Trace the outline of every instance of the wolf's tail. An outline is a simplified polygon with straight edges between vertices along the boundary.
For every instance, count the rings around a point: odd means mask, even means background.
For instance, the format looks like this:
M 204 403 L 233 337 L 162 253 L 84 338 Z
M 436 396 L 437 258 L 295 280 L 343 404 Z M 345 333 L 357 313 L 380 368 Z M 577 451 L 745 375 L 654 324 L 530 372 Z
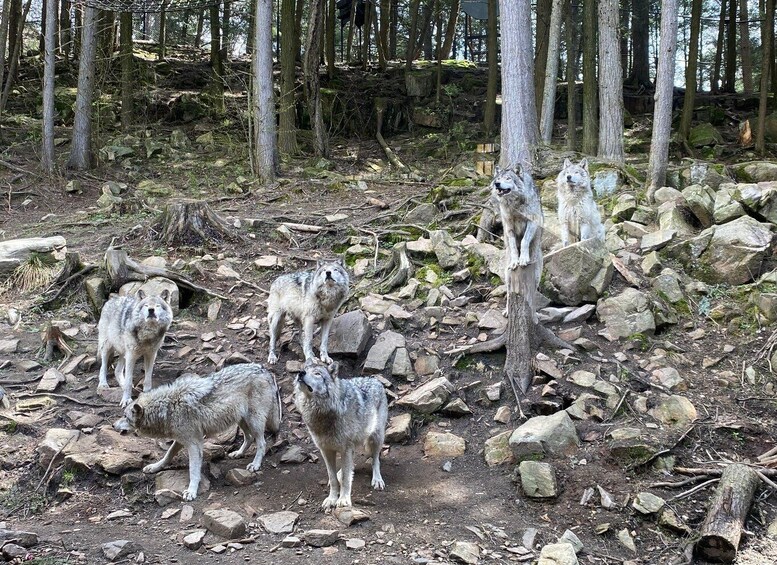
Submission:
M 269 416 L 267 424 L 267 428 L 272 434 L 276 434 L 279 432 L 283 413 L 283 405 L 280 390 L 275 379 L 275 375 L 271 373 L 272 375 L 275 397 L 275 401 L 276 405 Z

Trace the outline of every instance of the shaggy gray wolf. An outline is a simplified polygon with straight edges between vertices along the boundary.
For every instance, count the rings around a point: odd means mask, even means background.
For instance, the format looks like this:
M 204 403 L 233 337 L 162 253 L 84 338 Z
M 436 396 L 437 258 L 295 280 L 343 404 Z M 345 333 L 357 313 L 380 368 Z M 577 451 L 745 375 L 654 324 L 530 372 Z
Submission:
M 329 331 L 334 317 L 348 296 L 349 277 L 341 262 L 339 261 L 318 262 L 316 271 L 303 271 L 279 276 L 271 286 L 268 301 L 269 346 L 268 363 L 275 364 L 278 359 L 276 349 L 278 340 L 287 315 L 302 327 L 300 339 L 306 362 L 315 360 L 313 349 L 313 336 L 316 322 L 321 324 L 320 360 L 325 364 L 333 363 L 328 354 Z
M 565 160 L 564 165 L 557 178 L 558 217 L 560 222 L 562 246 L 588 239 L 595 239 L 604 240 L 605 232 L 598 209 L 593 197 L 587 159 L 583 158 L 578 164 L 573 164 L 569 159 Z
M 146 296 L 144 292 L 139 290 L 136 296 L 112 297 L 103 307 L 98 325 L 98 353 L 101 358 L 98 389 L 108 388 L 107 375 L 109 362 L 116 356 L 121 357 L 116 363 L 115 375 L 124 392 L 120 404 L 125 408 L 131 401 L 131 393 L 133 385 L 133 374 L 136 361 L 143 356 L 145 373 L 144 384 L 144 391 L 149 391 L 152 387 L 152 372 L 157 353 L 164 340 L 164 336 L 172 321 L 172 311 L 168 303 L 170 293 L 166 290 L 159 296 Z
M 255 456 L 246 468 L 253 473 L 260 468 L 266 449 L 264 434 L 266 429 L 276 435 L 282 418 L 282 405 L 274 376 L 259 364 L 238 364 L 229 366 L 208 376 L 183 375 L 171 383 L 140 394 L 137 400 L 126 407 L 123 418 L 113 425 L 118 430 L 134 430 L 143 436 L 175 440 L 162 459 L 143 468 L 143 473 L 155 473 L 165 467 L 182 448 L 187 447 L 189 459 L 189 485 L 182 495 L 185 502 L 196 498 L 201 475 L 204 437 L 222 432 L 237 424 L 243 432 L 244 439 L 240 448 L 228 454 L 230 458 L 242 457 L 252 441 L 256 447 Z
M 366 377 L 359 377 L 343 380 L 331 375 L 328 369 L 320 364 L 312 363 L 307 365 L 305 371 L 298 373 L 295 384 L 295 404 L 310 432 L 314 442 L 319 449 L 325 462 L 329 480 L 329 494 L 322 504 L 323 509 L 335 507 L 351 506 L 351 490 L 354 466 L 354 451 L 365 444 L 372 459 L 372 489 L 383 490 L 385 486 L 380 470 L 380 455 L 384 439 L 388 413 L 385 389 L 377 379 Z M 341 472 L 337 472 L 336 459 L 339 453 Z
M 534 301 L 542 270 L 542 259 L 541 242 L 543 219 L 541 204 L 531 175 L 520 166 L 504 169 L 496 167 L 495 176 L 491 184 L 492 194 L 498 202 L 503 228 L 507 258 L 506 281 L 510 289 L 513 271 L 521 267 L 517 287 L 511 289 L 525 298 L 532 312 L 534 312 Z

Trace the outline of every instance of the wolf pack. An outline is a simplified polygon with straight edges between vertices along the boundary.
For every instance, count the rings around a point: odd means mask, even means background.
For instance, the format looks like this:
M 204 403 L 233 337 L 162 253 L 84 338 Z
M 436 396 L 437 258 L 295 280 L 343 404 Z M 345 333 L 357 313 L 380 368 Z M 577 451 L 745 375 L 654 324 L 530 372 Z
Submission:
M 198 493 L 203 463 L 204 439 L 238 426 L 244 438 L 240 447 L 227 455 L 235 460 L 246 456 L 253 443 L 255 454 L 245 468 L 252 473 L 260 470 L 266 449 L 265 433 L 278 434 L 283 418 L 283 405 L 279 388 L 272 372 L 259 363 L 233 364 L 204 377 L 186 372 L 170 383 L 154 388 L 152 378 L 155 359 L 173 320 L 168 293 L 148 297 L 141 290 L 134 296 L 114 296 L 104 305 L 98 325 L 98 355 L 101 361 L 97 388 L 108 388 L 108 368 L 113 362 L 115 376 L 122 390 L 123 417 L 114 424 L 115 429 L 172 441 L 162 459 L 143 468 L 144 473 L 155 473 L 167 466 L 182 449 L 186 449 L 189 462 L 189 484 L 182 494 L 182 500 L 193 501 Z M 277 364 L 280 336 L 287 318 L 299 328 L 300 342 L 305 361 L 294 381 L 294 403 L 325 463 L 330 491 L 321 508 L 350 507 L 355 458 L 364 452 L 372 458 L 372 489 L 385 489 L 380 462 L 388 416 L 388 401 L 382 382 L 373 377 L 341 378 L 328 350 L 329 333 L 334 317 L 348 298 L 350 278 L 343 263 L 339 260 L 318 261 L 316 269 L 280 275 L 271 285 L 266 307 L 269 330 L 268 366 Z M 534 269 L 538 280 L 542 267 L 541 237 L 543 216 L 538 193 L 530 174 L 519 166 L 496 170 L 491 185 L 491 202 L 500 212 L 504 233 L 507 275 L 517 269 Z M 573 163 L 567 158 L 557 178 L 558 211 L 562 246 L 589 239 L 604 240 L 604 227 L 593 195 L 587 160 Z M 144 372 L 142 393 L 132 400 L 134 367 L 142 357 Z M 313 347 L 316 326 L 320 326 L 319 356 L 315 355 Z

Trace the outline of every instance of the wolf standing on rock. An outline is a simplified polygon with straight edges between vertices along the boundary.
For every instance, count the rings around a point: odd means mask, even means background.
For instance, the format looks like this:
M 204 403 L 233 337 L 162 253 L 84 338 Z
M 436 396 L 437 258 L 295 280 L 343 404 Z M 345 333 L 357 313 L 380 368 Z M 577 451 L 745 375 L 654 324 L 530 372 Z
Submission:
M 305 271 L 279 276 L 271 286 L 268 300 L 269 348 L 268 363 L 275 364 L 278 360 L 276 348 L 287 315 L 302 327 L 301 342 L 306 362 L 316 360 L 313 350 L 313 336 L 316 322 L 321 324 L 320 360 L 324 363 L 333 363 L 328 354 L 329 331 L 334 317 L 348 296 L 349 276 L 340 261 L 318 262 L 316 271 Z
M 323 509 L 352 506 L 351 493 L 354 465 L 354 451 L 366 444 L 372 459 L 372 488 L 381 491 L 386 487 L 380 471 L 380 455 L 385 435 L 388 410 L 385 389 L 376 378 L 360 377 L 343 380 L 332 376 L 324 365 L 310 364 L 297 375 L 295 386 L 295 404 L 311 434 L 314 442 L 319 449 L 326 465 L 329 481 L 329 494 L 322 504 Z M 340 454 L 340 474 L 335 461 Z
M 116 364 L 115 374 L 123 391 L 120 407 L 126 407 L 131 401 L 134 367 L 137 360 L 143 356 L 145 373 L 144 384 L 144 392 L 152 389 L 152 373 L 157 353 L 163 342 L 165 334 L 172 322 L 172 311 L 168 303 L 169 293 L 166 289 L 158 296 L 147 296 L 140 289 L 135 297 L 129 296 L 112 297 L 103 307 L 98 326 L 98 353 L 101 358 L 98 389 L 108 389 L 107 377 L 108 365 L 115 355 L 120 357 Z
M 593 197 L 587 159 L 583 158 L 578 164 L 573 164 L 569 159 L 565 160 L 564 165 L 557 178 L 558 217 L 560 222 L 562 246 L 588 239 L 598 239 L 604 242 L 605 232 L 597 206 Z
M 282 406 L 274 376 L 259 364 L 239 364 L 229 366 L 209 376 L 183 375 L 171 383 L 141 394 L 136 401 L 126 408 L 124 417 L 113 425 L 118 430 L 134 430 L 145 436 L 164 439 L 174 439 L 173 443 L 161 460 L 144 468 L 143 473 L 155 473 L 165 467 L 182 448 L 187 448 L 189 459 L 189 483 L 182 500 L 189 501 L 196 498 L 201 477 L 204 437 L 222 432 L 237 424 L 245 437 L 240 448 L 227 456 L 231 458 L 242 458 L 252 442 L 256 445 L 256 454 L 246 469 L 255 473 L 260 467 L 266 450 L 265 429 L 277 434 L 282 417 Z

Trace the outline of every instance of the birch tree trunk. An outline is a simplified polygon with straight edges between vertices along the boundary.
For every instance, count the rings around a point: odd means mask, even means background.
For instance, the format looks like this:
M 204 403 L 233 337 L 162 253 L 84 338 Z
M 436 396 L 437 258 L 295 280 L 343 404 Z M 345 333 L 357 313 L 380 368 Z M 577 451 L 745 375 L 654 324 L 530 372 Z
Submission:
M 695 98 L 697 87 L 696 77 L 699 55 L 699 50 L 702 8 L 702 0 L 692 0 L 691 11 L 691 25 L 689 46 L 688 65 L 686 66 L 685 81 L 686 90 L 685 91 L 680 125 L 679 130 L 679 136 L 686 146 L 686 152 L 691 148 L 687 144 L 691 126 L 695 103 Z
M 298 153 L 296 118 L 296 98 L 295 94 L 296 86 L 295 15 L 295 0 L 282 0 L 281 9 L 281 38 L 280 61 L 281 68 L 279 112 L 279 134 L 278 138 L 279 150 L 285 155 L 294 155 Z
M 760 97 L 757 129 L 755 147 L 756 151 L 761 155 L 765 155 L 765 130 L 768 105 L 768 100 L 770 80 L 770 75 L 772 71 L 772 62 L 774 58 L 774 33 L 770 32 L 774 29 L 775 17 L 775 0 L 766 0 L 764 26 L 765 33 L 763 34 L 766 40 L 763 49 L 763 54 L 760 87 Z
M 553 130 L 555 104 L 559 59 L 559 51 L 560 47 L 563 0 L 553 0 L 549 30 L 549 37 L 542 103 L 540 126 L 542 141 L 546 144 L 550 144 Z
M 740 0 L 739 4 L 740 14 L 740 49 L 742 65 L 743 87 L 745 93 L 752 93 L 754 89 L 752 72 L 753 68 L 749 29 L 749 16 L 747 4 L 747 0 Z
M 486 104 L 484 114 L 484 130 L 486 135 L 490 137 L 494 132 L 496 108 L 496 100 L 499 74 L 498 51 L 498 19 L 497 14 L 498 0 L 488 0 L 488 21 L 487 44 L 488 78 L 486 100 Z
M 44 64 L 43 91 L 42 149 L 41 158 L 41 168 L 50 175 L 54 172 L 54 120 L 55 54 L 56 44 L 55 40 L 57 15 L 57 3 L 53 0 L 48 0 L 45 5 L 45 20 L 46 24 Z
M 252 59 L 253 91 L 254 159 L 255 175 L 267 184 L 275 179 L 277 165 L 277 156 L 275 110 L 273 95 L 273 66 L 272 54 L 273 46 L 272 33 L 273 17 L 272 0 L 256 0 L 254 35 L 254 51 Z
M 121 123 L 123 131 L 127 131 L 132 127 L 133 107 L 133 95 L 135 86 L 133 82 L 133 17 L 131 12 L 122 12 L 120 16 L 120 46 L 121 68 Z
M 327 157 L 329 153 L 327 134 L 323 120 L 319 70 L 321 36 L 323 32 L 323 20 L 324 0 L 311 0 L 310 13 L 304 58 L 304 91 L 311 123 L 313 125 L 315 140 L 315 153 L 319 156 Z
M 618 40 L 619 30 L 619 19 L 618 0 L 599 0 L 599 102 L 600 106 L 599 143 L 598 156 L 619 163 L 623 162 L 624 155 L 623 140 L 623 82 Z
M 500 0 L 499 6 L 500 12 L 502 59 L 502 96 L 501 147 L 500 164 L 505 168 L 521 164 L 531 171 L 535 149 L 539 141 L 535 98 L 533 88 L 533 68 L 531 35 L 531 0 Z
M 678 22 L 678 0 L 663 0 L 661 4 L 660 45 L 659 49 L 654 110 L 654 118 L 647 181 L 647 193 L 648 201 L 652 203 L 654 199 L 654 194 L 657 189 L 665 185 L 671 129 L 674 80 Z
M 582 35 L 583 53 L 583 116 L 582 122 L 583 134 L 582 152 L 589 155 L 596 155 L 598 146 L 598 108 L 597 75 L 597 8 L 598 0 L 583 0 L 583 31 Z
M 93 159 L 91 141 L 92 119 L 92 107 L 95 73 L 97 9 L 88 5 L 83 5 L 81 44 L 79 60 L 79 71 L 73 132 L 68 168 L 79 170 L 86 170 L 91 168 Z

